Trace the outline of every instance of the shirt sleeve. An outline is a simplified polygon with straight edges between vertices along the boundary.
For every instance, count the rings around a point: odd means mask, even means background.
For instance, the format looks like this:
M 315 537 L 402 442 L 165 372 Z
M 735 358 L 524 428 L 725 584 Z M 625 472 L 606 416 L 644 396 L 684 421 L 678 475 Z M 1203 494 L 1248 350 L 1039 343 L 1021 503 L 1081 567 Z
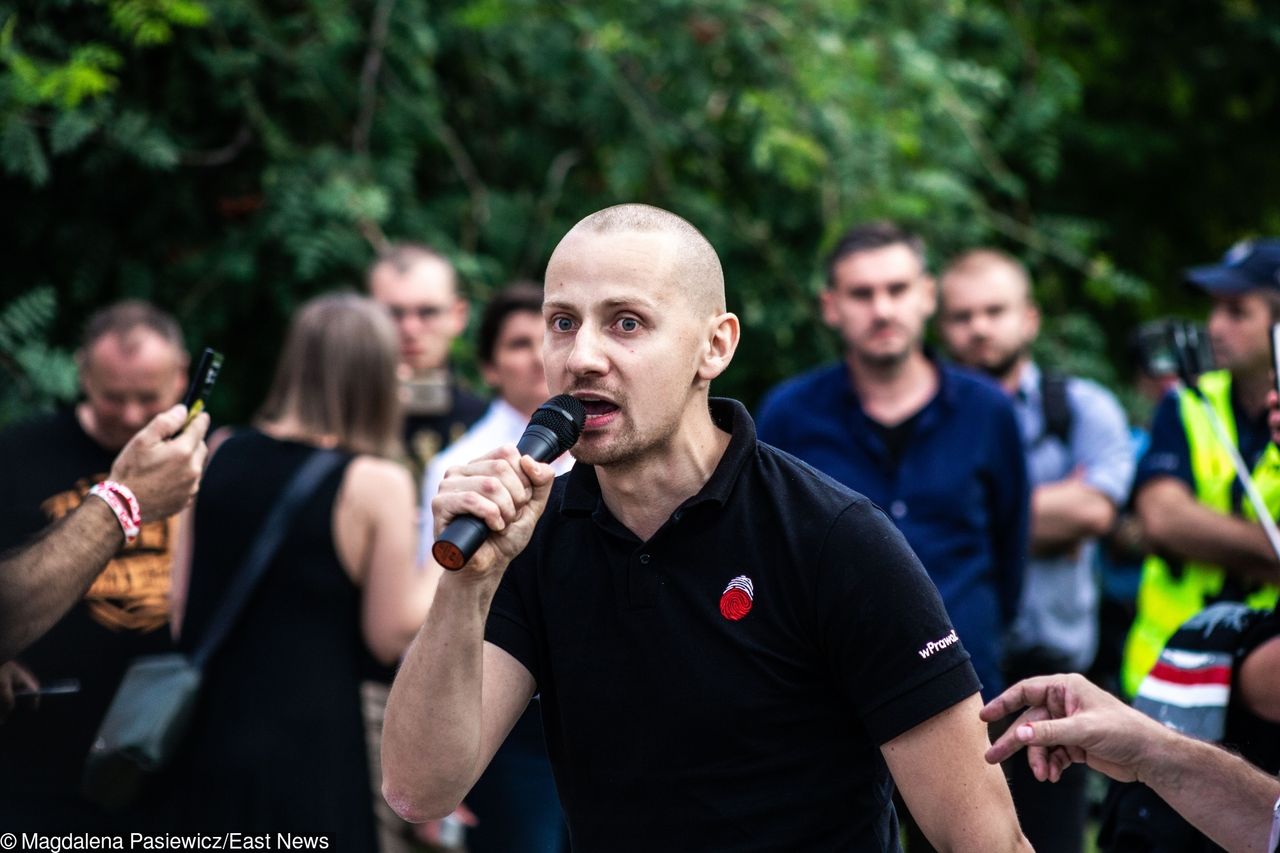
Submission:
M 542 680 L 535 634 L 531 619 L 530 602 L 536 601 L 536 561 L 531 547 L 524 550 L 508 567 L 491 604 L 485 627 L 485 640 L 503 649 L 523 665 L 540 685 Z
M 1108 391 L 1092 383 L 1078 382 L 1071 386 L 1076 415 L 1071 433 L 1072 461 L 1083 470 L 1083 481 L 1108 497 L 1117 507 L 1125 505 L 1136 465 L 1126 417 L 1118 402 Z
M 1006 405 L 995 412 L 991 437 L 988 447 L 991 476 L 990 506 L 993 565 L 1002 615 L 1006 625 L 1011 624 L 1017 613 L 1026 566 L 1030 519 L 1030 485 L 1024 452 L 1009 452 L 1022 447 L 1021 435 L 1012 405 Z
M 1190 452 L 1180 413 L 1179 397 L 1176 391 L 1170 391 L 1161 401 L 1154 417 L 1147 451 L 1138 463 L 1133 490 L 1135 494 L 1151 479 L 1161 476 L 1172 476 L 1184 481 L 1194 492 L 1195 486 L 1191 465 Z
M 980 690 L 978 678 L 952 626 L 936 588 L 902 535 L 877 506 L 863 499 L 849 506 L 835 521 L 819 556 L 817 595 L 819 637 L 839 687 L 876 743 L 885 743 Z

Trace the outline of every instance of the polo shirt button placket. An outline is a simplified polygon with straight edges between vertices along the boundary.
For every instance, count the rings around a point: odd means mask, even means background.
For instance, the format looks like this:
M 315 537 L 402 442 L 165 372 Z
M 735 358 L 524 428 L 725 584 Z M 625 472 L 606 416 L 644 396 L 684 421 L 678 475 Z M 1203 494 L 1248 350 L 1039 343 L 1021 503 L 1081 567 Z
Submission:
M 648 552 L 633 556 L 631 568 L 629 574 L 630 601 L 632 607 L 651 607 L 656 606 L 659 585 L 657 573 L 651 565 L 652 557 Z

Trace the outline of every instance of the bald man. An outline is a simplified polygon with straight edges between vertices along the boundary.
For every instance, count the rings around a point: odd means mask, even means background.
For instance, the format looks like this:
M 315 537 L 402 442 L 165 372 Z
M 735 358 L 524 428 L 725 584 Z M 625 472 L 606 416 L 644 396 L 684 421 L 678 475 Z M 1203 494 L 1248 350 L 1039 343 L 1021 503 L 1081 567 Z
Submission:
M 463 570 L 443 577 L 428 619 L 398 672 L 387 714 L 383 755 L 386 799 L 408 820 L 448 815 L 472 785 L 535 692 L 541 696 L 545 734 L 575 851 L 898 850 L 898 829 L 890 795 L 895 781 L 934 844 L 947 850 L 1027 850 L 1001 773 L 982 760 L 987 746 L 975 674 L 927 575 L 894 527 L 871 502 L 756 439 L 752 419 L 736 401 L 709 397 L 709 384 L 729 366 L 739 341 L 739 320 L 726 311 L 722 270 L 713 248 L 691 224 L 664 210 L 624 204 L 586 217 L 559 242 L 546 271 L 544 359 L 549 390 L 580 398 L 588 414 L 573 470 L 561 478 L 508 445 L 449 472 L 432 504 L 437 531 L 462 512 L 484 518 L 492 535 Z
M 1030 277 L 1021 262 L 1003 252 L 979 248 L 957 257 L 942 271 L 940 329 L 948 349 L 959 362 L 995 378 L 1014 403 L 1031 485 L 1030 557 L 1005 659 L 1005 676 L 1011 681 L 1053 672 L 1087 672 L 1097 651 L 1099 595 L 1093 572 L 1097 538 L 1109 531 L 1128 495 L 1135 463 L 1126 417 L 1113 395 L 1095 382 L 1041 370 L 1030 354 L 1040 326 L 1040 315 L 1032 297 Z M 1087 809 L 1085 767 L 1070 767 L 1056 787 L 1038 785 L 1023 761 L 1007 767 L 1014 799 L 1027 836 L 1038 851 L 1080 853 Z

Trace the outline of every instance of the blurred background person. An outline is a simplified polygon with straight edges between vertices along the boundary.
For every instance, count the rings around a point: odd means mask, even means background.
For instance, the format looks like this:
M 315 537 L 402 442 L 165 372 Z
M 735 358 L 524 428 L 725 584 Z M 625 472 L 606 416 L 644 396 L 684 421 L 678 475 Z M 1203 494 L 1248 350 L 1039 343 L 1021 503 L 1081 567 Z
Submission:
M 422 536 L 428 561 L 433 532 L 430 504 L 448 468 L 469 462 L 504 444 L 517 443 L 536 408 L 550 396 L 543 369 L 542 348 L 546 325 L 542 315 L 542 287 L 530 282 L 520 282 L 503 289 L 485 307 L 478 333 L 478 356 L 484 378 L 496 396 L 482 419 L 429 464 L 422 493 L 426 519 Z M 478 822 L 467 834 L 468 853 L 502 853 L 516 850 L 531 853 L 557 853 L 568 850 L 568 834 L 556 790 L 542 730 L 539 704 L 536 697 L 521 717 L 465 800 Z M 559 475 L 571 469 L 574 458 L 566 453 L 551 464 Z M 431 560 L 429 570 L 437 574 L 443 570 Z
M 326 835 L 335 850 L 376 850 L 377 846 L 358 684 L 368 656 L 388 665 L 397 659 L 425 617 L 427 592 L 415 567 L 414 488 L 404 468 L 392 460 L 399 431 L 395 332 L 383 309 L 364 297 L 343 294 L 318 297 L 301 307 L 289 331 L 272 386 L 254 428 L 235 433 L 215 449 L 195 508 L 189 582 L 179 646 L 190 653 L 199 643 L 267 513 L 295 472 L 320 448 L 336 448 L 345 458 L 301 507 L 276 554 L 224 644 L 209 663 L 190 732 L 169 776 L 168 817 L 178 829 L 262 833 L 281 831 Z
M 403 410 L 403 441 L 415 483 L 419 481 L 434 455 L 460 436 L 485 412 L 486 402 L 460 384 L 449 363 L 450 348 L 467 327 L 469 309 L 467 301 L 459 296 L 456 270 L 446 258 L 423 244 L 397 243 L 380 255 L 367 272 L 368 294 L 389 312 L 398 336 L 399 368 Z
M 1139 462 L 1134 488 L 1134 504 L 1153 554 L 1145 562 L 1139 589 L 1135 622 L 1126 644 L 1122 678 L 1124 693 L 1133 696 L 1175 630 L 1207 605 L 1217 601 L 1241 601 L 1256 609 L 1272 609 L 1276 604 L 1280 563 L 1248 502 L 1227 451 L 1221 445 L 1200 399 L 1189 389 L 1166 395 L 1154 416 L 1149 449 Z M 1212 301 L 1207 328 L 1218 369 L 1199 376 L 1196 387 L 1213 408 L 1266 499 L 1273 519 L 1280 508 L 1280 451 L 1269 441 L 1266 400 L 1272 387 L 1269 328 L 1280 316 L 1280 239 L 1245 242 L 1230 249 L 1219 264 L 1187 269 L 1186 282 L 1206 293 Z
M 0 825 L 13 831 L 70 832 L 99 830 L 118 825 L 128 829 L 128 815 L 115 822 L 78 794 L 83 763 L 107 707 L 131 658 L 169 650 L 168 607 L 176 519 L 156 518 L 145 523 L 134 543 L 123 545 L 89 587 L 79 602 L 20 657 L 20 664 L 39 682 L 69 679 L 80 685 L 75 693 L 48 697 L 36 711 L 16 713 L 0 730 Z M 188 359 L 181 329 L 172 317 L 149 303 L 128 300 L 105 308 L 88 319 L 76 360 L 83 399 L 71 408 L 15 424 L 0 433 L 0 467 L 5 471 L 6 511 L 0 514 L 0 550 L 11 548 L 78 509 L 92 484 L 107 478 L 117 452 L 154 417 L 178 403 L 186 386 Z
M 792 454 L 876 502 L 890 515 L 929 572 L 982 682 L 983 698 L 995 697 L 1003 687 L 1000 665 L 1003 637 L 1016 612 L 1025 567 L 1029 488 L 1023 454 L 1008 452 L 1020 444 L 1017 421 L 1008 399 L 988 382 L 941 362 L 924 344 L 926 326 L 937 305 L 935 280 L 928 274 L 923 239 L 891 223 L 869 223 L 846 231 L 827 260 L 827 287 L 822 294 L 822 317 L 843 339 L 845 358 L 784 382 L 766 395 L 757 420 L 760 439 Z
M 1003 671 L 1009 683 L 1036 675 L 1088 671 L 1097 650 L 1099 594 L 1093 571 L 1097 539 L 1108 532 L 1128 494 L 1135 464 L 1126 419 L 1114 396 L 1095 382 L 1040 367 L 1030 353 L 1040 329 L 1040 315 L 1032 294 L 1030 276 L 1022 263 L 1002 252 L 982 247 L 953 258 L 941 275 L 942 305 L 939 328 L 949 351 L 959 363 L 992 376 L 1010 397 L 1018 418 L 1032 491 L 1028 564 L 1017 615 L 1010 630 Z M 1024 833 L 1037 851 L 1081 852 L 1088 810 L 1085 766 L 1069 767 L 1052 789 L 1038 784 L 1022 760 L 1005 767 Z

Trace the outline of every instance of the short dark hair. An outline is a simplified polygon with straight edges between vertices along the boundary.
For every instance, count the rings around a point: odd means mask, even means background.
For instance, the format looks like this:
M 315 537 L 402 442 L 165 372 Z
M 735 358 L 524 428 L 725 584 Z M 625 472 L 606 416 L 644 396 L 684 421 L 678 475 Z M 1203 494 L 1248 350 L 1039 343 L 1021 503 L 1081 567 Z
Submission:
M 533 281 L 518 281 L 507 286 L 497 293 L 485 307 L 479 327 L 477 340 L 478 356 L 481 364 L 491 364 L 502 327 L 507 318 L 513 313 L 524 312 L 541 313 L 543 300 L 543 288 Z
M 828 288 L 835 287 L 835 268 L 844 258 L 859 252 L 879 249 L 895 245 L 905 245 L 919 260 L 922 270 L 927 268 L 926 249 L 923 238 L 918 234 L 889 221 L 874 221 L 852 227 L 841 237 L 829 254 L 826 263 L 826 279 Z

